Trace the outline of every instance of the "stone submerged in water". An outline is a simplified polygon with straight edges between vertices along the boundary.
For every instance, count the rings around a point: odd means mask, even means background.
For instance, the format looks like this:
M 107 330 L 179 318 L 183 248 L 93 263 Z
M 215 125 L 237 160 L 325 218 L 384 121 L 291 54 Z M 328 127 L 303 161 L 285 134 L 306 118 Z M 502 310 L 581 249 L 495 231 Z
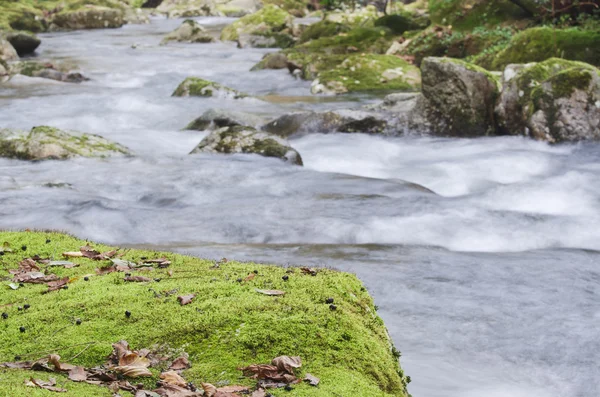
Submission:
M 503 73 L 503 89 L 496 107 L 496 114 L 500 134 L 528 135 L 534 138 L 551 142 L 573 141 L 585 139 L 600 139 L 600 70 L 584 63 L 552 58 L 543 62 L 520 65 L 508 65 Z
M 235 126 L 231 127 L 227 127 L 216 130 L 203 139 L 199 144 L 190 154 L 203 153 L 215 153 L 234 154 L 238 153 L 255 154 L 267 157 L 273 157 L 278 158 L 292 164 L 299 165 L 303 164 L 300 154 L 294 149 L 290 145 L 287 141 L 275 135 L 265 132 L 259 131 L 254 128 L 245 126 Z
M 254 114 L 220 109 L 209 109 L 200 116 L 185 127 L 186 130 L 195 130 L 202 131 L 210 129 L 216 129 L 225 127 L 240 126 L 250 126 L 257 127 L 264 124 L 264 119 L 261 117 Z
M 4 129 L 0 131 L 0 157 L 13 158 L 24 160 L 44 160 L 55 159 L 59 160 L 77 157 L 93 157 L 102 158 L 114 156 L 131 155 L 127 148 L 97 135 L 88 134 L 72 131 L 65 131 L 52 127 L 41 126 L 33 128 L 30 132 L 16 131 Z
M 179 85 L 172 95 L 181 97 L 188 96 L 215 97 L 230 99 L 239 99 L 247 97 L 247 95 L 230 88 L 226 87 L 214 82 L 195 77 L 188 77 Z
M 80 83 L 84 81 L 88 81 L 90 79 L 77 72 L 71 72 L 59 66 L 58 67 L 48 63 L 37 62 L 33 61 L 25 61 L 21 62 L 15 63 L 13 69 L 13 73 L 20 74 L 30 77 L 34 77 L 50 79 L 57 81 L 71 83 Z
M 171 41 L 195 43 L 207 43 L 214 42 L 215 38 L 208 34 L 204 28 L 198 23 L 193 20 L 187 19 L 177 29 L 170 33 L 161 41 L 161 46 Z

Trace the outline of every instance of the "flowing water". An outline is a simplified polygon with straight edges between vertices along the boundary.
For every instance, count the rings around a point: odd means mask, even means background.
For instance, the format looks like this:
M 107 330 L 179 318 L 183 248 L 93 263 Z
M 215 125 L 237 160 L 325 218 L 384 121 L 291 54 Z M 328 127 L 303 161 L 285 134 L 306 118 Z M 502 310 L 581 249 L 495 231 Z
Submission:
M 268 117 L 294 110 L 359 107 L 376 99 L 367 97 L 307 99 L 309 83 L 293 79 L 286 71 L 248 72 L 267 50 L 237 49 L 233 43 L 157 45 L 163 36 L 182 21 L 152 20 L 152 24 L 111 30 L 45 34 L 37 57 L 78 64 L 91 81 L 77 85 L 20 77 L 0 86 L 0 126 L 27 129 L 40 124 L 100 134 L 132 148 L 137 157 L 107 160 L 84 159 L 34 163 L 0 159 L 0 229 L 45 228 L 69 231 L 77 236 L 114 244 L 161 248 L 206 257 L 332 267 L 356 273 L 368 286 L 402 356 L 402 365 L 413 380 L 409 389 L 415 397 L 598 397 L 600 386 L 600 145 L 592 143 L 552 146 L 526 139 L 507 137 L 466 140 L 411 136 L 397 138 L 343 134 L 308 134 L 290 142 L 304 156 L 304 168 L 257 156 L 186 155 L 207 133 L 180 130 L 209 107 L 242 110 Z M 194 74 L 270 100 L 174 98 L 169 95 L 183 78 Z M 197 18 L 215 32 L 227 19 Z

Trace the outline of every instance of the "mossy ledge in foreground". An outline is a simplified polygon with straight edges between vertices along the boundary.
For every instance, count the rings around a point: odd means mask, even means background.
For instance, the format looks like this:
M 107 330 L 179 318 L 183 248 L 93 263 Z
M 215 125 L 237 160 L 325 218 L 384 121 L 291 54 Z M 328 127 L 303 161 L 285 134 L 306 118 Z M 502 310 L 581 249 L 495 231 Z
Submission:
M 76 250 L 89 243 L 64 234 L 27 232 L 0 232 L 0 249 L 6 241 L 14 251 L 0 255 L 0 310 L 8 315 L 7 319 L 0 318 L 0 362 L 14 361 L 16 355 L 22 360 L 34 360 L 55 352 L 68 363 L 90 367 L 101 365 L 112 350 L 111 344 L 125 338 L 135 350 L 160 346 L 189 354 L 192 367 L 182 373 L 186 380 L 198 383 L 255 385 L 257 381 L 242 376 L 238 368 L 255 363 L 269 363 L 272 358 L 282 355 L 298 355 L 304 360 L 299 375 L 308 372 L 322 379 L 318 387 L 302 384 L 294 385 L 294 390 L 270 389 L 273 396 L 407 396 L 406 387 L 407 380 L 397 362 L 399 354 L 392 344 L 382 320 L 377 314 L 371 297 L 355 275 L 321 268 L 315 275 L 305 274 L 299 269 L 229 261 L 215 266 L 215 262 L 171 253 L 126 249 L 118 250 L 124 254 L 120 259 L 133 262 L 164 257 L 172 262 L 168 268 L 133 272 L 159 281 L 140 283 L 124 282 L 124 272 L 97 275 L 94 269 L 107 265 L 102 261 L 80 258 L 67 258 L 80 266 L 68 269 L 58 266 L 49 267 L 46 272 L 70 278 L 68 288 L 46 293 L 46 284 L 26 284 L 14 291 L 8 286 L 12 277 L 8 270 L 17 268 L 20 261 L 36 255 L 61 261 L 63 252 Z M 0 368 L 0 395 L 23 396 L 48 396 L 48 391 L 24 386 L 24 381 L 31 376 L 40 379 L 56 378 L 60 386 L 69 391 L 62 396 L 110 396 L 108 389 L 93 385 L 71 382 L 64 375 Z M 287 292 L 281 297 L 261 295 L 255 289 L 277 289 Z M 184 306 L 178 304 L 177 295 L 197 294 L 192 303 Z M 143 383 L 152 388 L 160 372 L 152 368 L 154 378 L 144 378 Z M 89 242 L 96 250 L 104 252 L 115 248 Z M 333 297 L 337 308 L 333 311 L 325 301 Z M 30 305 L 28 309 L 18 310 L 26 304 Z M 239 282 L 256 272 L 249 280 Z

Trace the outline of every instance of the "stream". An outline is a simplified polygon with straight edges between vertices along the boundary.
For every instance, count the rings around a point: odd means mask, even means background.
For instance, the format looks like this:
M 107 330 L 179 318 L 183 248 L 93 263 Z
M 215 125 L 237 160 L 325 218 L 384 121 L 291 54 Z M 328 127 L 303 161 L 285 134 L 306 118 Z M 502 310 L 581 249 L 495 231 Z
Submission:
M 104 243 L 169 250 L 208 258 L 329 267 L 356 273 L 368 287 L 398 349 L 402 352 L 401 365 L 412 380 L 409 390 L 414 397 L 598 397 L 600 383 L 600 143 L 552 145 L 518 137 L 455 139 L 420 136 L 387 137 L 356 134 L 322 134 L 318 131 L 289 140 L 304 158 L 304 168 L 254 155 L 187 155 L 208 133 L 180 130 L 209 108 L 245 111 L 269 118 L 291 111 L 358 108 L 381 99 L 374 96 L 310 97 L 310 82 L 295 79 L 285 70 L 248 71 L 269 49 L 237 49 L 234 43 L 158 45 L 164 35 L 179 26 L 181 20 L 153 19 L 150 25 L 128 25 L 120 29 L 43 34 L 37 58 L 76 64 L 91 80 L 78 85 L 19 76 L 0 86 L 0 127 L 27 129 L 40 124 L 98 134 L 129 147 L 137 156 L 130 158 L 32 162 L 0 159 L 0 229 L 55 229 Z M 238 101 L 215 98 L 174 98 L 170 94 L 185 77 L 196 75 L 256 96 Z M 194 18 L 215 33 L 232 18 Z

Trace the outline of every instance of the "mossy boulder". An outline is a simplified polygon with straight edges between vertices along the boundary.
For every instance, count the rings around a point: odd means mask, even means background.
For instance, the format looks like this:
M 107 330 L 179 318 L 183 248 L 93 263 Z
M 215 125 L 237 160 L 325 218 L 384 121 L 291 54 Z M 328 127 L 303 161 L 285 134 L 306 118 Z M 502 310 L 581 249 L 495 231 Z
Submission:
M 185 127 L 186 130 L 196 130 L 201 131 L 211 129 L 217 129 L 225 127 L 242 126 L 249 126 L 258 127 L 264 123 L 264 119 L 261 117 L 254 114 L 242 112 L 220 109 L 210 109 L 194 120 Z
M 575 28 L 563 29 L 554 29 L 550 27 L 539 27 L 526 30 L 514 36 L 505 48 L 496 54 L 490 64 L 492 70 L 503 70 L 507 65 L 534 62 L 540 62 L 553 57 L 557 57 L 569 60 L 585 62 L 600 67 L 600 30 L 584 30 Z
M 13 158 L 24 160 L 68 159 L 75 157 L 109 157 L 117 155 L 126 155 L 130 154 L 127 148 L 99 136 L 72 131 L 64 131 L 56 128 L 45 126 L 34 127 L 29 133 L 4 129 L 0 131 L 0 157 Z
M 8 79 L 11 73 L 11 69 L 8 63 L 0 59 L 0 82 L 2 82 L 7 79 Z
M 5 61 L 10 61 L 18 59 L 19 57 L 16 50 L 15 49 L 9 41 L 5 39 L 0 36 L 0 60 Z
M 41 44 L 41 40 L 35 35 L 31 33 L 22 31 L 15 32 L 8 32 L 5 37 L 8 42 L 14 47 L 19 56 L 22 56 L 33 53 L 39 46 Z
M 297 165 L 302 165 L 302 160 L 299 153 L 289 145 L 287 141 L 275 135 L 260 131 L 248 126 L 234 126 L 232 127 L 227 127 L 216 130 L 203 139 L 200 143 L 190 154 L 206 152 L 207 153 L 215 153 L 234 154 L 238 153 L 255 154 L 267 157 L 273 157 L 281 159 L 289 163 Z
M 31 61 L 21 61 L 23 62 L 18 62 L 13 65 L 13 73 L 24 75 L 30 77 L 46 78 L 62 82 L 73 83 L 79 83 L 90 80 L 79 72 L 70 71 L 68 67 L 60 64 L 56 65 L 43 62 Z
M 195 77 L 188 77 L 177 87 L 172 96 L 190 96 L 213 97 L 236 99 L 247 97 L 247 95 L 230 88 L 214 82 Z
M 351 27 L 345 24 L 336 22 L 332 22 L 328 20 L 322 20 L 306 27 L 302 32 L 297 43 L 301 44 L 307 42 L 311 40 L 315 40 L 321 38 L 333 36 L 350 31 Z
M 362 54 L 349 56 L 342 62 L 333 68 L 321 72 L 311 86 L 311 93 L 338 94 L 350 92 L 378 90 L 391 90 L 414 91 L 420 87 L 421 79 L 419 69 L 399 57 L 388 55 Z
M 574 141 L 584 139 L 600 139 L 600 70 L 588 64 L 552 58 L 543 62 L 520 65 L 508 65 L 503 74 L 503 89 L 496 108 L 499 132 L 503 134 L 524 135 L 551 142 Z
M 241 35 L 245 34 L 265 36 L 271 35 L 277 33 L 284 34 L 288 33 L 292 27 L 293 17 L 288 13 L 279 7 L 271 5 L 268 5 L 256 13 L 245 16 L 224 28 L 221 34 L 221 40 L 226 41 L 237 41 Z
M 171 41 L 194 43 L 207 43 L 214 42 L 215 38 L 208 34 L 203 26 L 193 20 L 187 19 L 177 29 L 165 36 L 161 42 L 162 45 L 166 44 Z
M 156 11 L 165 14 L 170 18 L 176 18 L 183 17 L 187 18 L 199 16 L 207 16 L 220 15 L 216 9 L 217 5 L 214 0 L 164 0 L 156 9 Z
M 187 354 L 191 367 L 181 373 L 187 381 L 199 384 L 256 386 L 256 380 L 242 376 L 238 368 L 253 364 L 270 363 L 273 358 L 282 354 L 301 356 L 302 366 L 297 373 L 301 378 L 307 372 L 322 379 L 317 388 L 305 382 L 293 386 L 293 390 L 269 389 L 276 396 L 302 397 L 355 396 L 358 390 L 361 397 L 407 397 L 406 381 L 397 358 L 399 352 L 395 349 L 371 296 L 356 275 L 325 268 L 316 270 L 315 275 L 305 274 L 298 268 L 229 261 L 222 263 L 172 253 L 106 246 L 55 232 L 0 232 L 0 243 L 20 248 L 3 256 L 2 277 L 13 277 L 8 271 L 17 269 L 19 262 L 35 254 L 42 258 L 54 258 L 62 252 L 75 251 L 88 244 L 101 253 L 116 250 L 124 255 L 119 259 L 135 264 L 162 257 L 171 262 L 168 268 L 155 268 L 151 273 L 132 270 L 132 275 L 142 274 L 161 282 L 124 282 L 124 273 L 119 271 L 97 276 L 96 269 L 106 264 L 85 258 L 69 258 L 77 267 L 66 269 L 59 266 L 48 267 L 50 272 L 69 279 L 68 289 L 45 293 L 49 287 L 43 284 L 26 284 L 16 290 L 9 289 L 6 282 L 0 290 L 0 305 L 8 317 L 0 320 L 0 362 L 13 362 L 16 355 L 33 361 L 52 353 L 60 354 L 63 362 L 88 368 L 103 366 L 112 350 L 112 344 L 124 338 L 135 349 L 158 349 L 166 357 L 165 366 L 181 354 Z M 25 379 L 54 377 L 67 392 L 58 394 L 67 397 L 106 397 L 112 394 L 107 388 L 83 382 L 69 381 L 67 374 L 0 368 L 0 395 L 15 397 L 50 396 L 50 391 L 25 386 Z M 141 380 L 146 389 L 153 389 L 161 371 L 151 366 L 152 377 L 129 380 L 136 385 Z M 284 296 L 268 296 L 258 293 L 255 289 L 275 289 L 285 291 Z M 176 300 L 179 295 L 196 294 L 191 304 L 183 306 Z M 332 297 L 338 310 L 331 310 L 325 300 Z M 235 280 L 257 272 L 253 279 L 241 282 Z M 20 302 L 30 304 L 29 309 L 19 311 Z
M 352 27 L 372 27 L 377 19 L 383 15 L 373 4 L 365 7 L 357 7 L 354 11 L 350 12 L 347 10 L 340 10 L 332 12 L 328 12 L 325 16 L 325 19 L 331 22 L 340 23 Z
M 292 51 L 307 53 L 340 54 L 350 54 L 360 52 L 365 52 L 379 54 L 384 54 L 392 43 L 393 37 L 389 29 L 380 27 L 358 27 L 346 32 L 344 32 L 331 36 L 323 37 L 311 40 L 295 47 Z
M 322 112 L 298 112 L 285 114 L 266 124 L 261 129 L 265 131 L 286 138 L 293 135 L 311 133 L 331 133 L 335 132 L 350 133 L 357 133 L 380 134 L 384 133 L 388 126 L 387 121 L 383 119 L 376 113 L 354 110 L 341 110 Z
M 431 23 L 427 16 L 415 13 L 401 12 L 396 14 L 386 15 L 374 21 L 375 26 L 385 27 L 391 30 L 395 34 L 400 35 L 407 31 L 425 29 Z
M 267 69 L 284 69 L 288 67 L 288 59 L 285 54 L 280 52 L 266 54 L 259 63 L 252 67 L 251 71 L 255 71 Z
M 233 0 L 228 2 L 216 5 L 216 9 L 222 14 L 229 17 L 242 17 L 246 15 L 251 14 L 258 11 L 262 7 L 262 3 L 258 0 Z
M 456 29 L 461 30 L 471 30 L 478 26 L 496 27 L 502 25 L 509 25 L 514 24 L 532 17 L 531 13 L 515 4 L 515 2 L 508 0 L 471 0 L 467 1 L 461 0 L 429 0 L 429 11 L 432 22 L 446 26 L 450 25 Z M 527 2 L 532 0 L 519 0 Z
M 467 137 L 473 137 L 495 134 L 494 106 L 499 94 L 500 85 L 497 78 L 482 68 L 457 59 L 429 57 L 424 59 L 421 66 L 422 82 L 422 96 L 418 110 L 423 114 L 429 125 L 430 132 L 437 135 Z
M 112 28 L 118 28 L 124 25 L 124 11 L 119 8 L 112 8 L 92 5 L 88 5 L 76 10 L 67 9 L 58 13 L 51 18 L 50 30 L 66 30 L 89 29 Z
M 299 18 L 305 17 L 308 12 L 307 7 L 310 6 L 308 2 L 304 0 L 262 0 L 262 2 L 265 6 L 270 5 L 277 6 L 284 10 L 294 17 Z
M 254 34 L 240 33 L 237 40 L 237 44 L 238 48 L 287 48 L 293 46 L 295 42 L 294 38 L 290 34 L 277 32 L 270 32 L 268 33 L 260 33 Z

